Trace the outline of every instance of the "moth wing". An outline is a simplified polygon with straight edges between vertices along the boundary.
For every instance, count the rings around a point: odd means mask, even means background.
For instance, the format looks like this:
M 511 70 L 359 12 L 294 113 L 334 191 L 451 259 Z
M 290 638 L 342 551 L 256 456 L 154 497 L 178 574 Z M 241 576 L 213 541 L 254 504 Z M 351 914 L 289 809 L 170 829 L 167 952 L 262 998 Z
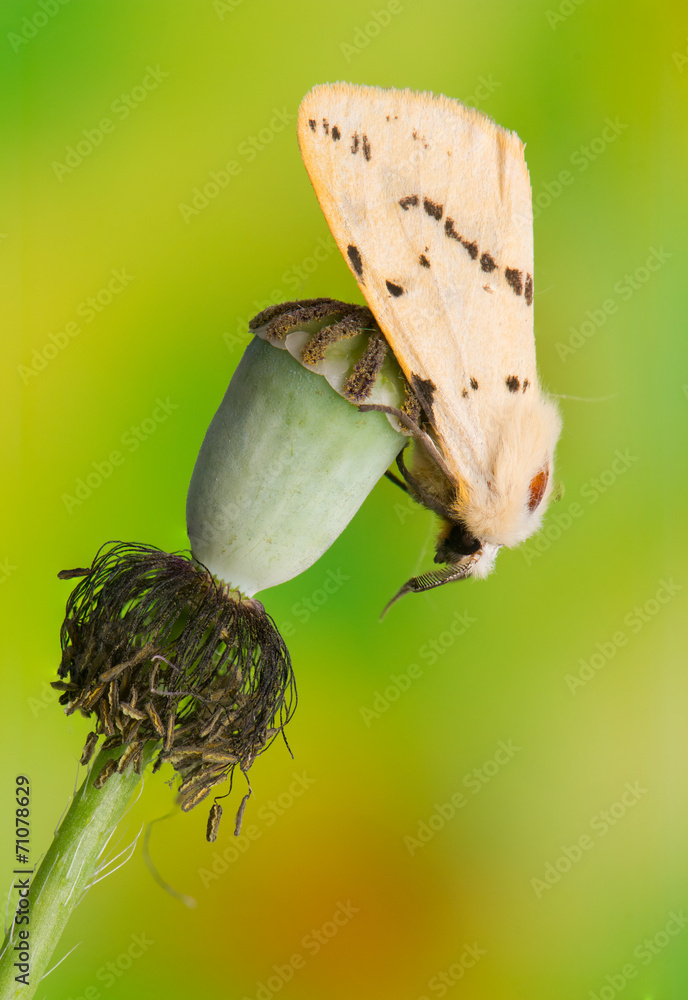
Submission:
M 445 96 L 336 83 L 317 86 L 306 95 L 299 110 L 298 135 L 303 159 L 331 231 L 378 322 L 427 413 L 448 462 L 459 478 L 476 481 L 489 475 L 490 430 L 503 402 L 538 393 L 533 326 L 533 253 L 531 188 L 521 140 L 481 113 Z

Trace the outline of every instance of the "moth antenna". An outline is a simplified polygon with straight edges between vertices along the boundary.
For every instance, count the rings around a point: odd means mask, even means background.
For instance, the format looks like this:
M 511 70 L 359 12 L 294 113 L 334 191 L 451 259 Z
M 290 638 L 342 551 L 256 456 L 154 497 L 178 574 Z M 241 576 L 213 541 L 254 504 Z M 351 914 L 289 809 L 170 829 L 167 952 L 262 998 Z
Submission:
M 552 398 L 563 399 L 592 403 L 609 401 L 617 397 L 618 393 L 616 393 L 602 397 L 581 397 L 572 395 L 560 394 L 551 394 Z
M 391 606 L 403 596 L 408 593 L 421 593 L 460 579 L 464 579 L 468 576 L 477 558 L 483 553 L 479 550 L 467 560 L 459 565 L 448 567 L 443 570 L 430 572 L 408 580 L 392 599 L 387 604 L 380 616 L 381 621 Z
M 409 416 L 399 409 L 380 404 L 360 404 L 358 408 L 360 412 L 378 411 L 395 416 L 410 432 L 413 437 L 421 443 L 433 460 L 443 472 L 450 482 L 454 481 L 455 475 L 448 467 L 435 443 L 429 435 L 415 424 Z

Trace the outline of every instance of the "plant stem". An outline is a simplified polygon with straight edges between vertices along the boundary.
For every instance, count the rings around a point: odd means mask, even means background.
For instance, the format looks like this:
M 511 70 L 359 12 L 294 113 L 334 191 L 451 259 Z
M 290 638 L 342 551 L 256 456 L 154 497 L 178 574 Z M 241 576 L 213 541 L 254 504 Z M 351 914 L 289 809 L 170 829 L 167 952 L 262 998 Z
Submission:
M 101 857 L 113 832 L 142 781 L 142 776 L 129 767 L 122 774 L 114 773 L 100 790 L 92 785 L 107 760 L 119 757 L 123 751 L 121 747 L 99 753 L 89 774 L 78 791 L 30 885 L 29 906 L 29 922 L 11 927 L 0 956 L 0 1000 L 31 1000 L 49 966 L 50 961 L 72 912 L 90 885 L 101 876 L 104 865 Z M 16 980 L 21 971 L 15 964 L 19 958 L 15 948 L 20 930 L 29 931 L 29 961 L 28 986 Z M 149 762 L 156 746 L 154 741 L 145 747 L 142 771 Z

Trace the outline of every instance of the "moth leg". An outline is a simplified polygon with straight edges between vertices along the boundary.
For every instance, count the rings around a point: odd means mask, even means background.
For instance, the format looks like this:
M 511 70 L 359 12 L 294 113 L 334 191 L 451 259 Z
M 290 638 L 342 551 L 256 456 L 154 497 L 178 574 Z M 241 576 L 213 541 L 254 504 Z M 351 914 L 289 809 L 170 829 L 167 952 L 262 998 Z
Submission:
M 401 410 L 381 404 L 359 404 L 358 409 L 362 412 L 377 411 L 387 413 L 396 417 L 401 425 L 408 430 L 415 439 L 421 443 L 431 458 L 452 483 L 454 475 L 448 466 L 436 444 L 427 432 L 416 424 Z
M 362 308 L 330 298 L 318 298 L 305 300 L 291 301 L 271 306 L 261 312 L 249 322 L 249 328 L 253 331 L 265 325 L 268 338 L 283 339 L 291 332 L 304 323 L 334 314 L 346 315 Z
M 305 346 L 302 353 L 302 359 L 304 363 L 314 365 L 325 358 L 325 349 L 332 344 L 358 335 L 367 329 L 377 329 L 373 316 L 367 308 L 358 306 L 348 306 L 348 312 L 343 318 L 332 324 L 323 327 L 313 335 L 311 339 Z
M 301 358 L 305 365 L 316 365 L 325 358 L 326 349 L 339 341 L 355 337 L 365 331 L 369 332 L 369 339 L 363 354 L 355 365 L 343 388 L 342 395 L 354 405 L 359 405 L 370 397 L 389 347 L 371 311 L 365 307 L 330 298 L 289 301 L 268 307 L 250 321 L 249 326 L 252 332 L 264 326 L 267 340 L 284 340 L 288 334 L 311 322 L 331 317 L 336 321 L 323 325 L 303 347 Z M 405 398 L 401 408 L 403 415 L 402 426 L 419 425 L 422 408 L 410 385 L 405 381 Z
M 407 485 L 393 473 L 388 470 L 384 475 L 392 482 L 408 494 L 409 492 Z
M 343 388 L 343 395 L 352 403 L 359 404 L 365 401 L 371 394 L 389 348 L 387 343 L 380 333 L 372 332 L 364 353 L 356 363 Z

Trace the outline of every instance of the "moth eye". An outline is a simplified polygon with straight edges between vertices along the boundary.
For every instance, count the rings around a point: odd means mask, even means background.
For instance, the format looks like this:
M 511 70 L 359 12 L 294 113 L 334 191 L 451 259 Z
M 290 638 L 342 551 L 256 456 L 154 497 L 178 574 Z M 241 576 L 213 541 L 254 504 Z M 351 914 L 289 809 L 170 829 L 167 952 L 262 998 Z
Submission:
M 542 500 L 546 490 L 549 478 L 549 469 L 543 469 L 537 473 L 531 481 L 529 488 L 529 493 L 528 508 L 531 512 L 535 510 Z

